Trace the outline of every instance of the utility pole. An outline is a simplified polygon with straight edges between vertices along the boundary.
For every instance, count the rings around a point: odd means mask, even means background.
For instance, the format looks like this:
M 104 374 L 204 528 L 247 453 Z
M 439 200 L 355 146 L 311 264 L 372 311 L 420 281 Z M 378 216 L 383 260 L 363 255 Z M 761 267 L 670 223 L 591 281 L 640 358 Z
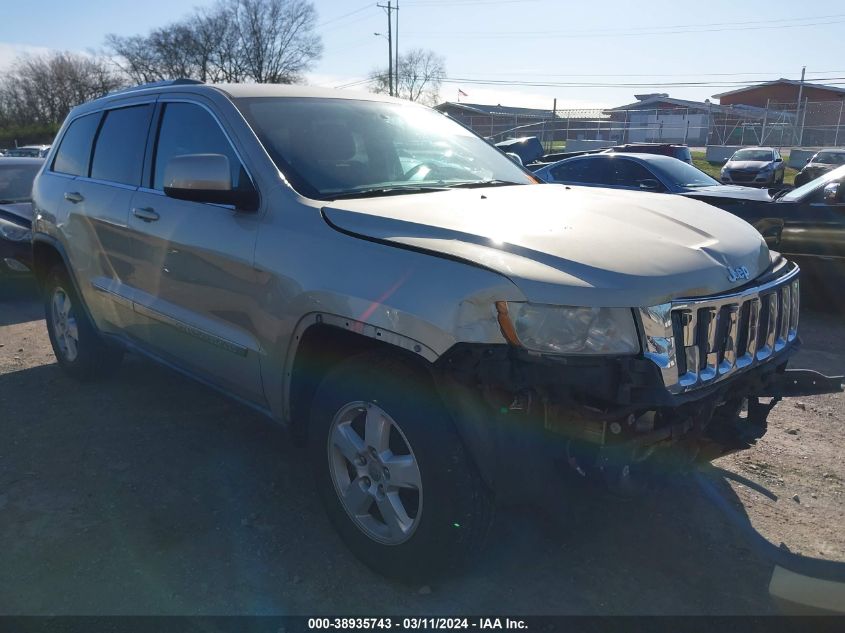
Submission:
M 806 66 L 802 67 L 801 78 L 799 85 L 799 89 L 797 101 L 796 115 L 795 124 L 798 125 L 800 119 L 801 109 L 801 100 L 802 100 Z M 803 136 L 803 125 L 800 133 L 802 137 Z M 793 136 L 793 143 L 795 140 L 795 133 Z M 799 139 L 799 146 L 801 142 Z
M 392 6 L 392 0 L 388 0 L 387 5 L 376 4 L 378 7 L 386 9 L 388 21 L 388 32 L 387 36 L 388 44 L 388 73 L 389 95 L 394 97 L 394 89 L 393 52 L 392 19 L 392 13 L 394 9 Z
M 395 57 L 394 69 L 395 75 L 395 83 L 394 81 L 396 95 L 399 96 L 400 82 L 399 50 L 399 0 L 396 0 L 396 5 L 395 9 L 396 13 L 395 40 L 395 47 L 394 45 Z

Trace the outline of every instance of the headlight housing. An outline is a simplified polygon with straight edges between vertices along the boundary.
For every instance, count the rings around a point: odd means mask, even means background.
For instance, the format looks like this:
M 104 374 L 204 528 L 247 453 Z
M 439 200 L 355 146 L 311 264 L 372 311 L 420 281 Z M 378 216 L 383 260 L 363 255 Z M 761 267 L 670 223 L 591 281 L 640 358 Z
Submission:
M 17 242 L 26 242 L 31 241 L 32 234 L 31 230 L 9 222 L 0 219 L 0 237 L 7 240 Z
M 584 355 L 629 355 L 638 353 L 640 349 L 639 339 L 632 312 L 629 308 L 603 308 L 549 305 L 523 302 L 496 302 L 498 317 L 503 334 L 510 343 L 538 353 Z

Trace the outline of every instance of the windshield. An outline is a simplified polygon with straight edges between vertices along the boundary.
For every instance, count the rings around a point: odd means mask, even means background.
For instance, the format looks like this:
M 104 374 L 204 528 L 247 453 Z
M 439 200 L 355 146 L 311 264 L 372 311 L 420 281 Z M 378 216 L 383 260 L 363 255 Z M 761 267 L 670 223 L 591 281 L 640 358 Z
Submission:
M 697 168 L 680 160 L 668 160 L 660 162 L 659 167 L 662 172 L 669 181 L 678 187 L 687 188 L 692 188 L 719 185 L 720 183 L 716 180 Z
M 820 152 L 813 158 L 812 163 L 835 165 L 840 165 L 845 164 L 845 152 Z
M 784 201 L 800 201 L 805 196 L 830 182 L 840 180 L 845 178 L 845 164 L 801 186 L 794 189 L 781 197 L 779 200 Z
M 771 150 L 745 149 L 744 150 L 740 150 L 734 153 L 730 160 L 733 161 L 772 161 L 774 157 Z
M 0 158 L 0 201 L 7 202 L 25 202 L 31 200 L 32 186 L 35 177 L 40 167 L 40 164 L 16 165 L 3 165 Z
M 416 105 L 340 99 L 286 98 L 252 98 L 237 100 L 237 105 L 250 123 L 273 160 L 298 192 L 313 198 L 330 199 L 345 196 L 380 195 L 386 191 L 413 192 L 470 184 L 530 184 L 534 180 L 502 153 L 463 127 L 438 112 Z

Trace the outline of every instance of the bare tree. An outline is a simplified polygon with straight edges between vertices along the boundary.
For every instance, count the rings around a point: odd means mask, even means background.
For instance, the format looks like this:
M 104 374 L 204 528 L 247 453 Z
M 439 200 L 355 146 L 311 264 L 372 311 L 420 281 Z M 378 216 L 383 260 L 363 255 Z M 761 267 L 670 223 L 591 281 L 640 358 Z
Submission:
M 315 32 L 317 16 L 313 3 L 307 0 L 222 0 L 210 10 L 198 10 L 186 19 L 155 30 L 145 36 L 107 36 L 106 44 L 121 69 L 134 81 L 139 83 L 183 77 L 215 82 L 291 83 L 300 79 L 303 72 L 309 69 L 322 53 L 322 42 Z
M 317 17 L 313 4 L 305 0 L 228 0 L 228 6 L 240 36 L 241 52 L 247 75 L 253 80 L 260 83 L 292 83 L 300 79 L 302 75 L 322 53 L 322 45 L 320 37 L 314 33 Z
M 123 85 L 123 80 L 115 74 L 110 66 L 103 60 L 66 52 L 58 52 L 40 56 L 19 58 L 0 82 L 0 118 L 6 125 L 57 124 L 62 122 L 72 107 L 111 92 Z
M 430 50 L 420 49 L 412 49 L 399 56 L 398 71 L 398 77 L 396 95 L 400 98 L 423 103 L 427 105 L 434 105 L 439 102 L 439 93 L 442 83 L 446 76 L 445 62 L 443 57 Z M 371 91 L 378 93 L 389 93 L 389 79 L 387 70 L 383 69 L 371 73 L 372 84 Z

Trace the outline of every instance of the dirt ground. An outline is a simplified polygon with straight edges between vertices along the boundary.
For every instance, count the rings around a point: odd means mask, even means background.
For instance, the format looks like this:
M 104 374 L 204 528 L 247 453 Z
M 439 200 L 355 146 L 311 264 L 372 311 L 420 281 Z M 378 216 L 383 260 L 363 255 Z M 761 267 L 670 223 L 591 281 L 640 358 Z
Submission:
M 483 614 L 767 614 L 776 612 L 766 590 L 773 566 L 752 551 L 745 537 L 685 477 L 636 502 L 602 495 L 560 492 L 546 514 L 527 508 L 508 508 L 499 512 L 490 547 L 480 564 L 463 574 L 425 586 L 407 586 L 376 576 L 352 557 L 332 531 L 314 494 L 305 457 L 273 423 L 201 386 L 132 356 L 112 379 L 98 384 L 77 384 L 63 375 L 54 362 L 38 303 L 25 288 L 0 302 L 0 614 Z M 766 495 L 734 482 L 722 483 L 723 491 L 769 541 L 810 556 L 845 560 L 845 457 L 845 395 L 837 394 L 787 400 L 774 409 L 768 433 L 753 450 L 717 460 L 715 475 L 740 475 L 761 486 Z M 845 322 L 841 317 L 804 313 L 801 328 L 805 346 L 793 364 L 831 373 L 845 372 Z

